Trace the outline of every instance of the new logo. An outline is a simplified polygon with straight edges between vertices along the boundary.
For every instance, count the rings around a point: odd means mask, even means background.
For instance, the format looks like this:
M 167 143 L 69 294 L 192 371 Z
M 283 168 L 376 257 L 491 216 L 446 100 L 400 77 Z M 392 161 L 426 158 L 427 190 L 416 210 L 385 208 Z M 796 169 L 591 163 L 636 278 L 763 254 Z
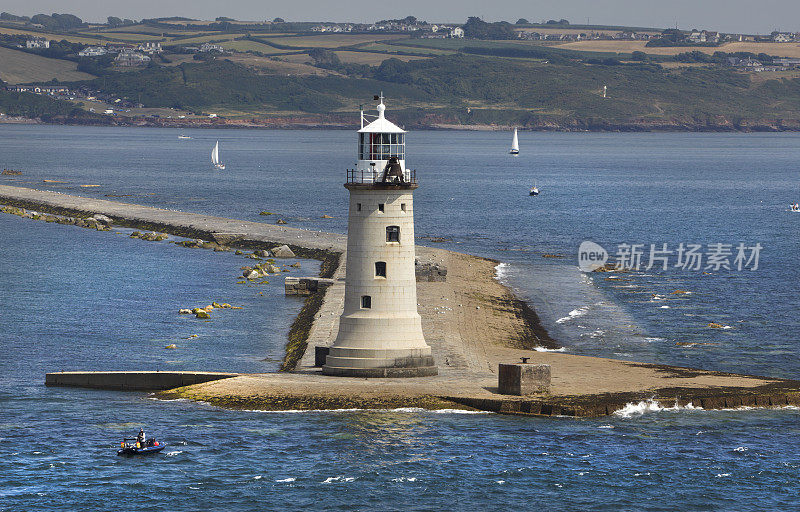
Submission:
M 578 265 L 580 270 L 584 272 L 591 272 L 605 265 L 608 260 L 608 253 L 602 246 L 590 241 L 583 241 L 580 245 L 578 251 Z

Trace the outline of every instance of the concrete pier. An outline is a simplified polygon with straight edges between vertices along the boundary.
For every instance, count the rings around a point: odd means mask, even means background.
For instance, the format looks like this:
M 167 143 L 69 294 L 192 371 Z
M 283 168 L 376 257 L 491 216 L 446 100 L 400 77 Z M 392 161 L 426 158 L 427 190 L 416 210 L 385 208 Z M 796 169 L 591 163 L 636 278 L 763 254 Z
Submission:
M 77 371 L 47 373 L 45 382 L 46 386 L 75 387 L 112 390 L 131 391 L 152 391 L 165 390 L 239 376 L 235 373 L 186 371 L 172 372 L 148 371 L 91 371 L 87 372 Z
M 438 261 L 447 271 L 446 281 L 417 281 L 417 294 L 423 331 L 439 366 L 439 376 L 404 380 L 327 377 L 315 366 L 315 347 L 329 347 L 337 331 L 344 300 L 344 236 L 340 235 L 139 206 L 0 185 L 0 203 L 52 213 L 89 216 L 100 213 L 111 218 L 115 224 L 197 238 L 215 239 L 252 248 L 267 248 L 286 243 L 299 256 L 325 258 L 335 262 L 330 275 L 334 283 L 309 296 L 289 335 L 285 368 L 294 371 L 252 375 L 205 372 L 64 372 L 47 375 L 47 384 L 113 389 L 166 390 L 157 396 L 200 400 L 223 407 L 271 410 L 406 407 L 479 409 L 509 414 L 534 415 L 597 416 L 608 415 L 630 403 L 651 399 L 666 406 L 690 404 L 708 409 L 800 405 L 800 381 L 745 375 L 532 350 L 539 346 L 558 347 L 539 324 L 535 313 L 494 278 L 497 261 L 438 249 L 416 246 L 422 261 Z M 498 365 L 518 362 L 526 356 L 532 364 L 552 367 L 550 392 L 523 396 L 503 395 L 498 388 Z
M 270 249 L 277 244 L 286 244 L 300 257 L 320 258 L 320 254 L 332 252 L 343 253 L 346 246 L 346 236 L 338 234 L 312 231 L 278 225 L 238 220 L 201 214 L 190 213 L 98 199 L 88 198 L 47 191 L 0 185 L 0 203 L 12 206 L 61 215 L 88 217 L 99 213 L 111 219 L 115 225 L 145 230 L 158 231 L 188 238 L 199 238 L 229 245 L 233 247 L 241 246 Z

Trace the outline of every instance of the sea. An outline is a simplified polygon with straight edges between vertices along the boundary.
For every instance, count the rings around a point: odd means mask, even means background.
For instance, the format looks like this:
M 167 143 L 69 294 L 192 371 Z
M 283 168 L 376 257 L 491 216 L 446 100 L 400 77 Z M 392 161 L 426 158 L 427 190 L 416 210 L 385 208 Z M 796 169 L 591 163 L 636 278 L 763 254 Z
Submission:
M 260 284 L 241 284 L 242 256 L 129 238 L 130 230 L 95 231 L 0 214 L 0 511 L 136 510 L 506 510 L 796 510 L 800 495 L 800 412 L 796 409 L 711 411 L 634 402 L 614 416 L 588 419 L 517 417 L 459 411 L 377 410 L 259 412 L 223 410 L 203 403 L 154 400 L 149 394 L 44 387 L 44 373 L 58 370 L 193 369 L 266 373 L 278 369 L 290 324 L 303 302 L 284 295 L 282 279 Z M 563 352 L 787 378 L 800 378 L 800 214 L 788 210 L 800 197 L 800 133 L 520 133 L 521 155 L 509 156 L 510 132 L 411 131 L 407 137 L 407 166 L 417 171 L 416 242 L 497 259 L 498 278 L 531 304 Z M 0 125 L 0 167 L 22 171 L 22 176 L 0 176 L 0 183 L 199 213 L 343 233 L 347 228 L 345 177 L 357 157 L 355 131 L 214 130 Z M 115 456 L 120 440 L 142 428 L 168 445 L 159 456 L 127 459 Z M 583 273 L 579 268 L 579 248 L 584 241 L 599 245 L 620 271 Z M 217 301 L 243 307 L 215 311 L 207 322 L 177 312 Z M 316 275 L 320 263 L 300 258 L 294 275 Z M 212 169 L 209 153 L 218 139 L 225 172 Z M 542 192 L 533 198 L 528 191 L 535 184 Z

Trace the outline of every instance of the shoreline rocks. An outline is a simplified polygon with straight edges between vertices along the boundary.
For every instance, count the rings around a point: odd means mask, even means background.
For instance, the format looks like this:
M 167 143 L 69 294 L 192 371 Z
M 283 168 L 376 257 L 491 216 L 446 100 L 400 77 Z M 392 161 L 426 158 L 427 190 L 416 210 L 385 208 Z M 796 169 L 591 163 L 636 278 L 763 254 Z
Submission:
M 276 247 L 271 250 L 273 256 L 277 258 L 295 258 L 296 256 L 294 252 L 286 245 L 282 245 L 277 247 Z

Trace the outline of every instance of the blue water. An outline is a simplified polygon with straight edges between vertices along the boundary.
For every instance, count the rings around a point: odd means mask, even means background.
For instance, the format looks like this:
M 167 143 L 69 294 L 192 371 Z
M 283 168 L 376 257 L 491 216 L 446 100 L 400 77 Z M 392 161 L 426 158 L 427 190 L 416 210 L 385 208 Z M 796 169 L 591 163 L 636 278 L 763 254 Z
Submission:
M 44 388 L 44 372 L 65 369 L 211 369 L 254 372 L 275 370 L 282 355 L 289 325 L 301 302 L 283 296 L 281 280 L 258 286 L 237 284 L 238 269 L 249 261 L 230 253 L 215 253 L 2 215 L 0 221 L 0 325 L 3 335 L 0 374 L 0 510 L 62 510 L 123 508 L 133 510 L 220 508 L 236 510 L 403 508 L 409 510 L 474 509 L 545 506 L 557 510 L 671 510 L 675 508 L 727 510 L 791 509 L 797 501 L 797 411 L 664 411 L 592 420 L 538 419 L 414 411 L 283 413 L 233 412 L 185 402 L 160 403 L 139 394 Z M 800 215 L 786 211 L 789 203 L 800 199 L 800 135 L 789 134 L 521 134 L 522 156 L 505 155 L 509 135 L 502 133 L 412 132 L 408 138 L 408 163 L 422 181 L 415 202 L 418 242 L 441 236 L 452 240 L 437 245 L 504 261 L 503 278 L 535 306 L 547 328 L 570 352 L 798 378 L 798 343 Z M 355 134 L 347 131 L 209 131 L 0 125 L 0 165 L 25 172 L 0 182 L 116 200 L 267 222 L 282 218 L 294 226 L 345 232 L 343 171 L 354 162 Z M 577 272 L 576 246 L 588 238 L 615 252 L 617 244 L 762 243 L 760 269 L 750 272 L 644 271 L 615 276 Z M 112 455 L 119 438 L 143 425 L 170 444 L 161 457 L 144 460 L 121 460 Z M 178 315 L 177 308 L 205 305 L 215 300 L 244 307 L 215 312 L 210 323 Z M 219 139 L 226 172 L 209 170 L 209 151 Z M 319 264 L 303 259 L 301 274 L 316 273 Z M 534 199 L 526 195 L 534 179 L 543 193 Z M 731 329 L 708 329 L 708 322 L 720 322 Z M 178 132 L 194 137 L 179 142 Z

